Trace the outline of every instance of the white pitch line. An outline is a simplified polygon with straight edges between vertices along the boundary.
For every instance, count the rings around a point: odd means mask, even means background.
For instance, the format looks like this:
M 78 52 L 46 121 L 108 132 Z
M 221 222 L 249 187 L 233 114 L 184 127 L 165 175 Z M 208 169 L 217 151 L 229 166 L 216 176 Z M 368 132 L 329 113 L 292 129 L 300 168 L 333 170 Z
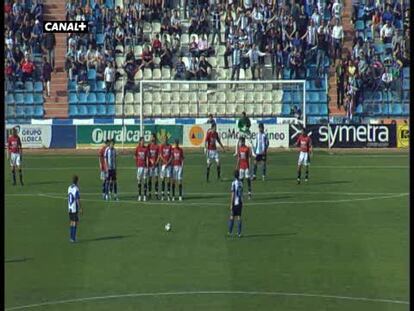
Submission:
M 285 201 L 263 202 L 250 202 L 245 204 L 246 206 L 253 205 L 255 206 L 260 205 L 269 205 L 292 204 L 305 204 L 328 203 L 341 203 L 361 201 L 366 201 L 382 199 L 387 199 L 405 196 L 409 194 L 402 193 L 404 194 L 400 194 L 385 196 L 379 196 L 363 198 L 353 199 L 318 200 L 300 201 Z M 175 203 L 167 201 L 161 202 L 141 202 L 130 200 L 126 200 L 112 201 L 108 202 L 103 200 L 91 199 L 86 199 L 82 198 L 82 201 L 91 202 L 109 203 L 118 204 L 124 203 L 128 204 L 141 205 L 166 205 L 170 206 Z M 190 202 L 177 202 L 176 204 L 180 206 L 198 206 L 202 203 Z M 35 195 L 49 198 L 62 200 L 68 198 L 64 196 L 65 197 L 42 194 Z M 207 206 L 223 206 L 225 203 L 203 202 L 202 205 Z
M 122 294 L 77 298 L 64 300 L 52 301 L 34 304 L 11 307 L 4 309 L 7 311 L 35 308 L 45 306 L 52 306 L 71 303 L 77 303 L 124 298 L 149 297 L 172 296 L 214 295 L 247 295 L 278 296 L 301 297 L 317 298 L 341 300 L 355 301 L 374 302 L 379 303 L 400 304 L 409 305 L 408 301 L 389 299 L 372 298 L 364 297 L 356 297 L 333 295 L 321 294 L 299 293 L 277 292 L 244 291 L 182 291 L 180 292 L 170 292 L 148 293 L 136 293 Z

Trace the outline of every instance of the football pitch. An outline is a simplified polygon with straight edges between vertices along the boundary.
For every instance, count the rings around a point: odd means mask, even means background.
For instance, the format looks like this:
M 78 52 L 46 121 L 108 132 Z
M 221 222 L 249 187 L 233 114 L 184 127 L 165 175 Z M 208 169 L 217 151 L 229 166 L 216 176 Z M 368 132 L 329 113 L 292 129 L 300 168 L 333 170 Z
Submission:
M 212 167 L 210 184 L 205 182 L 205 156 L 200 152 L 186 153 L 184 172 L 184 202 L 153 201 L 137 202 L 136 172 L 131 152 L 118 158 L 118 187 L 121 201 L 106 202 L 102 200 L 97 156 L 95 151 L 89 155 L 25 154 L 24 159 L 24 187 L 11 185 L 10 171 L 6 162 L 5 192 L 5 302 L 6 310 L 230 310 L 275 310 L 285 311 L 359 310 L 409 310 L 409 154 L 376 151 L 330 154 L 325 151 L 315 151 L 310 170 L 309 183 L 296 184 L 297 152 L 278 152 L 269 154 L 267 180 L 262 182 L 260 166 L 258 180 L 253 182 L 253 199 L 245 202 L 243 213 L 243 238 L 227 237 L 227 221 L 229 213 L 230 189 L 235 160 L 230 151 L 221 155 L 223 181 L 216 181 L 216 169 Z M 73 173 L 79 175 L 81 198 L 84 214 L 80 220 L 77 244 L 69 244 L 69 225 L 66 197 Z M 165 232 L 164 224 L 172 223 L 172 232 Z

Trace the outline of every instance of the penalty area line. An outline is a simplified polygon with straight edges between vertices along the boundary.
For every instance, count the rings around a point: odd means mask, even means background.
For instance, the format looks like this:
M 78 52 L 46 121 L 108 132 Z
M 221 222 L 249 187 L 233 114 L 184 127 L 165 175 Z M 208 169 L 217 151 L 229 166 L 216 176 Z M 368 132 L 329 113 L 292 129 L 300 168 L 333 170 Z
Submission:
M 11 307 L 4 308 L 6 311 L 19 310 L 35 308 L 46 306 L 53 306 L 72 303 L 79 303 L 116 299 L 127 298 L 150 297 L 175 296 L 213 295 L 242 295 L 265 296 L 279 296 L 292 297 L 313 298 L 317 298 L 350 301 L 357 301 L 379 303 L 399 304 L 408 305 L 408 301 L 390 299 L 346 296 L 322 294 L 300 293 L 278 292 L 243 291 L 181 291 L 179 292 L 137 293 L 119 294 L 78 298 L 45 302 L 34 304 Z

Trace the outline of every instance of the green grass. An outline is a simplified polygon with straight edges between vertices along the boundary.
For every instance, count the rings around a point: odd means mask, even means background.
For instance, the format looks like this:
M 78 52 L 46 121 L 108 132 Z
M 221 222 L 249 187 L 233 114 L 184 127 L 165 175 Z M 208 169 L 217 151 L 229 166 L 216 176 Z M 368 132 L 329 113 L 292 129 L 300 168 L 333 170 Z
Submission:
M 253 184 L 254 199 L 246 203 L 243 211 L 244 223 L 244 238 L 226 238 L 230 185 L 234 160 L 229 153 L 222 156 L 224 182 L 204 182 L 204 158 L 201 153 L 187 154 L 184 173 L 185 200 L 181 202 L 151 202 L 144 204 L 136 202 L 135 170 L 132 156 L 120 157 L 118 176 L 121 201 L 107 203 L 101 200 L 99 175 L 96 156 L 57 156 L 25 155 L 25 187 L 11 187 L 10 174 L 6 175 L 5 282 L 5 304 L 7 308 L 41 303 L 100 296 L 151 293 L 182 293 L 174 295 L 131 296 L 39 306 L 23 310 L 303 310 L 408 310 L 409 304 L 377 301 L 381 299 L 408 301 L 409 267 L 409 198 L 408 155 L 386 153 L 364 154 L 360 153 L 330 155 L 320 150 L 314 154 L 309 183 L 297 185 L 295 179 L 296 153 L 289 152 L 270 154 L 267 182 L 257 181 Z M 73 173 L 79 174 L 84 211 L 78 232 L 79 243 L 70 245 L 65 195 Z M 374 300 L 359 300 L 327 297 L 323 295 L 370 298 Z M 171 222 L 173 229 L 168 233 L 163 230 L 166 222 Z M 289 295 L 285 293 L 311 294 L 315 296 Z M 232 292 L 236 293 L 208 293 L 208 291 Z M 265 292 L 280 293 L 271 295 Z

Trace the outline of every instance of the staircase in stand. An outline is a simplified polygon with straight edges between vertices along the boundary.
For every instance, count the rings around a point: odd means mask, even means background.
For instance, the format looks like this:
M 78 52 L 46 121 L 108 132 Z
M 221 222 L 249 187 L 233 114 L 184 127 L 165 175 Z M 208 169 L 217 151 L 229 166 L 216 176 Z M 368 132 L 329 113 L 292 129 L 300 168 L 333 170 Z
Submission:
M 342 57 L 344 57 L 347 51 L 352 52 L 353 41 L 354 35 L 354 28 L 351 22 L 352 0 L 345 0 L 344 3 L 342 22 L 345 37 L 344 40 L 344 44 L 342 50 Z M 337 87 L 335 71 L 335 66 L 331 66 L 329 69 L 329 94 L 329 111 L 331 116 L 345 116 L 346 114 L 344 108 L 338 109 L 337 106 Z
M 56 40 L 55 55 L 55 69 L 51 77 L 51 88 L 50 97 L 46 97 L 44 105 L 45 113 L 45 118 L 68 118 L 67 74 L 64 70 L 64 62 L 67 48 L 66 39 L 67 34 L 63 33 L 55 33 Z M 65 2 L 64 0 L 44 0 L 44 13 L 45 11 L 44 20 L 47 21 L 54 20 L 63 21 L 66 19 Z

